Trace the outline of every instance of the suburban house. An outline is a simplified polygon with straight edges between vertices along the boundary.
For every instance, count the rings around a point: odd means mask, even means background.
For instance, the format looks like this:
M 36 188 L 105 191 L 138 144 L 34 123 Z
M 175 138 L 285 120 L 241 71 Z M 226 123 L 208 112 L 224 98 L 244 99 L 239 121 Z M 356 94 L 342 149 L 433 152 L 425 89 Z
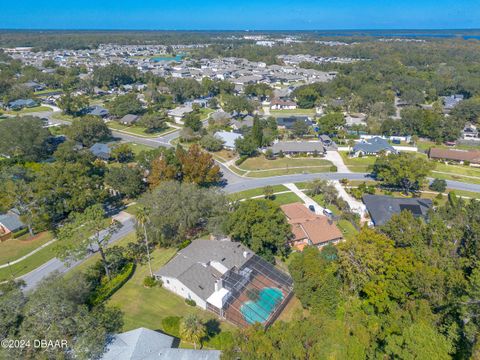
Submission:
M 182 120 L 186 114 L 190 113 L 194 110 L 193 109 L 191 105 L 187 105 L 183 106 L 180 106 L 168 111 L 168 116 L 172 117 L 174 121 L 178 123 L 182 123 Z
M 105 161 L 109 161 L 111 154 L 111 150 L 107 144 L 101 143 L 95 143 L 89 150 L 94 156 Z
M 346 127 L 359 126 L 367 126 L 366 118 L 367 116 L 366 115 L 361 113 L 356 113 L 358 114 L 346 114 L 345 117 L 345 125 Z
M 250 115 L 248 115 L 242 118 L 234 119 L 229 123 L 231 123 L 231 127 L 235 130 L 240 130 L 245 127 L 248 128 L 254 127 L 253 126 L 254 117 Z
M 37 102 L 35 100 L 31 99 L 17 99 L 19 100 L 11 101 L 8 105 L 11 110 L 20 110 L 24 108 L 29 108 L 37 106 Z
M 240 243 L 227 240 L 206 240 L 200 239 L 194 241 L 180 252 L 154 275 L 163 282 L 163 287 L 186 299 L 195 301 L 196 305 L 202 308 L 213 312 L 220 317 L 240 326 L 246 326 L 258 322 L 266 326 L 270 325 L 277 317 L 288 302 L 292 294 L 293 282 L 290 276 L 286 274 L 261 258 Z
M 452 149 L 434 148 L 429 149 L 429 158 L 432 159 L 451 161 L 455 161 L 461 163 L 468 162 L 472 164 L 480 164 L 480 150 L 466 150 Z
M 222 131 L 218 131 L 213 135 L 217 138 L 223 141 L 224 145 L 223 143 L 224 148 L 231 149 L 235 149 L 235 141 L 240 138 L 243 138 L 243 135 L 233 132 Z
M 34 81 L 30 81 L 23 84 L 23 86 L 24 86 L 34 91 L 34 92 L 41 91 L 45 89 L 45 85 L 43 84 L 38 83 Z
M 447 113 L 448 113 L 462 101 L 464 100 L 464 95 L 458 94 L 454 94 L 456 95 L 447 96 L 443 98 L 444 108 L 444 112 Z
M 359 142 L 354 145 L 352 153 L 354 157 L 366 155 L 377 155 L 381 153 L 389 154 L 392 153 L 397 153 L 396 149 L 388 143 L 388 141 L 382 138 L 378 137 L 374 137 L 370 139 L 363 139 Z
M 272 99 L 270 103 L 270 108 L 273 110 L 292 110 L 297 108 L 297 104 L 293 101 L 289 100 L 277 99 Z
M 97 105 L 92 107 L 91 107 L 86 110 L 86 115 L 98 116 L 104 118 L 108 116 L 109 115 L 109 111 L 105 108 L 101 106 Z
M 178 348 L 178 342 L 174 337 L 155 331 L 145 328 L 137 328 L 137 329 L 114 335 L 107 341 L 105 353 L 101 356 L 100 360 L 169 360 L 173 359 L 192 360 L 220 360 L 221 351 L 215 350 L 198 350 Z
M 289 117 L 279 117 L 276 119 L 278 128 L 288 129 L 288 130 L 292 129 L 295 122 L 300 121 L 304 121 L 308 126 L 312 126 L 313 124 L 309 117 L 305 116 L 293 116 Z
M 294 236 L 289 242 L 291 247 L 296 250 L 301 251 L 303 250 L 305 246 L 315 246 L 319 248 L 329 244 L 335 244 L 343 240 L 343 235 L 334 222 L 334 221 L 327 217 L 322 215 L 318 215 L 308 209 L 302 203 L 291 203 L 293 204 L 282 205 L 281 208 L 285 214 L 290 225 Z
M 131 125 L 138 121 L 139 117 L 138 115 L 131 114 L 127 114 L 119 120 L 119 123 L 126 125 Z
M 425 218 L 429 210 L 433 205 L 432 200 L 428 199 L 414 198 L 395 198 L 390 196 L 365 194 L 362 198 L 370 215 L 370 217 L 374 226 L 379 226 L 383 225 L 390 220 L 391 217 L 395 214 L 399 214 L 405 210 L 410 211 L 416 217 L 420 217 Z
M 480 141 L 479 132 L 476 126 L 470 123 L 467 123 L 464 128 L 462 132 L 462 138 L 465 140 L 475 140 Z
M 278 141 L 273 144 L 270 148 L 274 154 L 278 154 L 281 152 L 284 154 L 298 154 L 300 153 L 325 155 L 325 148 L 323 142 L 319 141 Z
M 18 212 L 16 209 L 12 209 L 5 214 L 0 214 L 0 242 L 11 238 L 14 233 L 25 228 L 26 226 L 21 220 Z

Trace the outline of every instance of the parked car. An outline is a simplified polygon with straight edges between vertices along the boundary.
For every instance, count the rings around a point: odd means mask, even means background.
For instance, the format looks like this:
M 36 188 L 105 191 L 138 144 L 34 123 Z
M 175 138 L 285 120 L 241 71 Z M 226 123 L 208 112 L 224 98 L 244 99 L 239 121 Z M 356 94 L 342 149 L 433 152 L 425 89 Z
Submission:
M 314 205 L 310 205 L 308 206 L 309 210 L 312 210 L 310 211 L 315 212 L 315 206 Z
M 323 213 L 324 215 L 329 217 L 333 217 L 333 212 L 330 210 L 325 208 L 323 211 Z

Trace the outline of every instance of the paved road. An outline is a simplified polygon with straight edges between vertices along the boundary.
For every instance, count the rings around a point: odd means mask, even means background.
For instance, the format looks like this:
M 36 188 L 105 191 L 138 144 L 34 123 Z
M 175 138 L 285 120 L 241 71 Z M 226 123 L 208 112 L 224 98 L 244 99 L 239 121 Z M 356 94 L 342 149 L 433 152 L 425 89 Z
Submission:
M 74 268 L 80 264 L 87 259 L 91 255 L 83 259 L 67 265 L 60 260 L 56 258 L 54 258 L 32 271 L 24 275 L 19 278 L 25 281 L 26 285 L 24 288 L 25 292 L 29 291 L 35 288 L 41 280 L 54 272 L 65 273 Z M 135 220 L 131 217 L 122 221 L 123 227 L 119 229 L 116 233 L 112 235 L 112 238 L 110 240 L 110 244 L 124 237 L 135 230 L 134 228 Z

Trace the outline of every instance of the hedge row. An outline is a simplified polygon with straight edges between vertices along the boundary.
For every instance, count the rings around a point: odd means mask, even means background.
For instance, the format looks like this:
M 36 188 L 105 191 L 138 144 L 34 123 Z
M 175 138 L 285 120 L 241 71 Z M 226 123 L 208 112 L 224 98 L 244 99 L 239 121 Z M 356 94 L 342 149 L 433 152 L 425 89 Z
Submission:
M 116 276 L 106 283 L 100 286 L 93 294 L 90 302 L 92 305 L 96 305 L 102 303 L 110 297 L 128 281 L 133 274 L 135 269 L 135 263 L 128 263 L 120 273 Z

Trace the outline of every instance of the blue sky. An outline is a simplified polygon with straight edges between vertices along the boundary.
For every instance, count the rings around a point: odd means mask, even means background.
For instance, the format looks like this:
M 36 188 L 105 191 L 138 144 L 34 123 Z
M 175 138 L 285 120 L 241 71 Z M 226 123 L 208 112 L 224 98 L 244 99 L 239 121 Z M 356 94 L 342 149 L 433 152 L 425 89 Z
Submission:
M 389 29 L 480 28 L 480 0 L 365 0 L 361 1 L 347 0 L 215 0 L 194 1 L 190 0 L 177 1 L 153 0 L 50 0 L 46 1 L 20 0 L 12 1 L 2 0 L 0 16 L 0 28 L 71 29 L 139 29 L 200 30 L 219 29 L 232 30 L 259 29 L 268 30 L 283 29 L 287 30 L 304 29 Z

